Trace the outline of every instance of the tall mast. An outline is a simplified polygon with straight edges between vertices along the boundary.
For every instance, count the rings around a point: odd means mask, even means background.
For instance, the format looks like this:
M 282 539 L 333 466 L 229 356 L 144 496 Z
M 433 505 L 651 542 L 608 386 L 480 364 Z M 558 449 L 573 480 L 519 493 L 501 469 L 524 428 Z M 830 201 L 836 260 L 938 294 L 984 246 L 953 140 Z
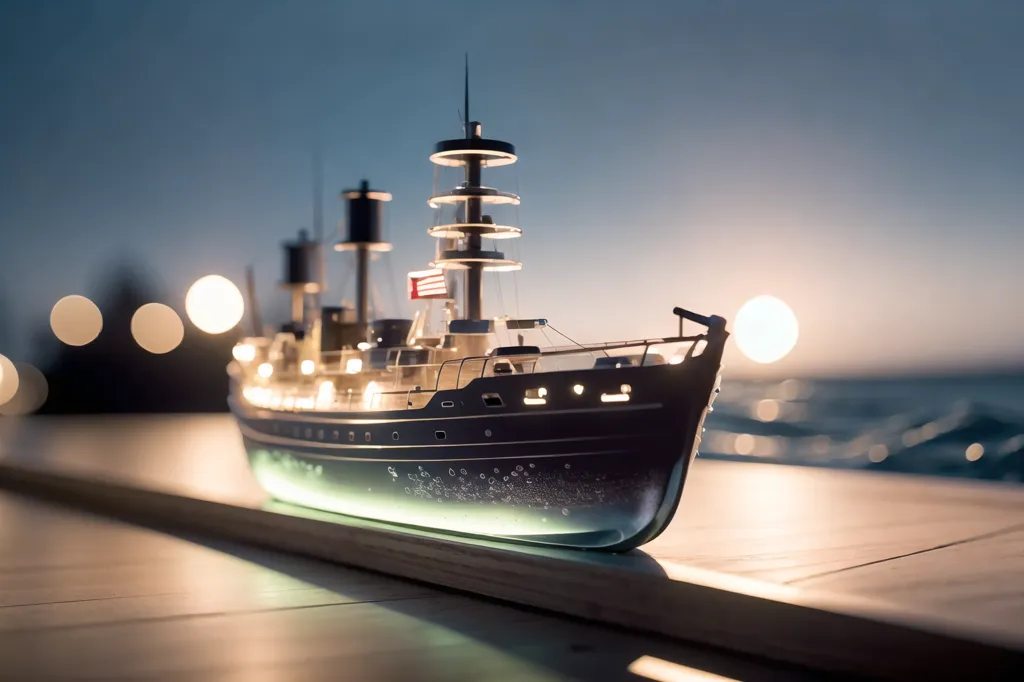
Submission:
M 482 239 L 516 238 L 522 233 L 518 227 L 494 224 L 491 217 L 482 213 L 483 205 L 520 204 L 518 195 L 483 186 L 481 182 L 481 172 L 483 167 L 494 167 L 516 163 L 515 147 L 507 142 L 482 138 L 482 124 L 469 118 L 469 83 L 467 54 L 464 77 L 465 138 L 446 140 L 437 144 L 429 160 L 438 165 L 465 168 L 465 178 L 461 186 L 449 192 L 432 197 L 428 203 L 436 209 L 445 204 L 461 205 L 465 208 L 461 217 L 456 213 L 456 223 L 432 227 L 429 233 L 440 239 L 462 239 L 462 247 L 442 252 L 436 262 L 437 267 L 449 269 L 464 269 L 466 273 L 463 312 L 467 321 L 483 321 L 483 272 L 521 269 L 521 263 L 506 258 L 502 252 L 484 249 Z

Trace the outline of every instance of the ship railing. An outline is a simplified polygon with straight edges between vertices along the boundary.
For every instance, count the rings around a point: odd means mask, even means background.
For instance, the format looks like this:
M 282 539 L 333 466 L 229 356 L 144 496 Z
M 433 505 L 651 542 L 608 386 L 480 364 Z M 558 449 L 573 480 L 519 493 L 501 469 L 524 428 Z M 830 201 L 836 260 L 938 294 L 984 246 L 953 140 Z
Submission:
M 708 339 L 706 335 L 694 335 L 546 348 L 535 354 L 492 356 L 475 356 L 449 360 L 441 364 L 434 390 L 450 390 L 463 388 L 475 379 L 499 374 L 495 369 L 499 364 L 506 373 L 540 373 L 570 369 L 595 369 L 599 353 L 611 358 L 621 357 L 624 365 L 678 364 L 697 354 Z M 664 356 L 651 353 L 651 349 L 663 346 L 673 347 L 672 359 L 666 360 Z M 570 361 L 570 366 L 550 366 L 543 363 L 545 358 L 564 358 Z M 685 354 L 678 353 L 682 348 L 686 348 Z M 639 349 L 643 351 L 630 353 L 628 351 Z
M 591 369 L 621 366 L 618 361 L 599 363 L 600 358 L 621 358 L 621 365 L 636 366 L 667 363 L 665 357 L 650 351 L 661 346 L 675 347 L 675 351 L 668 363 L 677 364 L 694 356 L 708 340 L 707 334 L 544 348 L 541 352 L 492 356 L 473 356 L 448 360 L 442 363 L 401 364 L 400 351 L 395 353 L 394 360 L 372 372 L 373 380 L 364 386 L 345 387 L 342 378 L 356 374 L 366 377 L 369 372 L 331 371 L 330 364 L 318 374 L 314 384 L 304 384 L 302 380 L 311 378 L 291 372 L 275 374 L 275 379 L 285 379 L 273 389 L 254 387 L 260 393 L 255 402 L 276 408 L 292 409 L 389 411 L 424 407 L 436 392 L 463 388 L 476 379 L 510 373 L 540 373 L 573 369 Z M 323 381 L 338 380 L 326 395 L 320 392 Z M 362 357 L 362 353 L 343 351 L 337 354 L 339 361 L 349 357 Z M 684 355 L 679 352 L 683 344 L 689 344 Z M 559 365 L 559 361 L 569 362 L 569 366 Z M 390 385 L 391 390 L 380 390 Z

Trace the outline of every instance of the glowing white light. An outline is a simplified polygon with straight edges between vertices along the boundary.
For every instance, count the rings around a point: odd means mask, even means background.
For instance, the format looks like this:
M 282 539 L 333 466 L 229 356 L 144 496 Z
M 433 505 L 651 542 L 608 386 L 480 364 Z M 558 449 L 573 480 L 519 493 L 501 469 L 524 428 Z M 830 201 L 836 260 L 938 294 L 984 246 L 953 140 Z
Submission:
M 258 366 L 257 372 L 259 376 L 263 378 L 269 378 L 273 373 L 273 366 L 269 363 L 263 363 Z
M 724 677 L 702 670 L 682 665 L 652 656 L 644 655 L 632 662 L 628 667 L 628 671 L 634 675 L 659 682 L 740 682 L 732 678 Z
M 372 407 L 375 395 L 379 393 L 379 388 L 375 381 L 370 381 L 364 390 L 363 397 L 363 403 L 366 408 Z
M 455 149 L 433 153 L 429 158 L 431 162 L 440 165 L 453 167 L 465 165 L 467 156 L 476 155 L 480 157 L 480 166 L 485 167 L 494 167 L 516 163 L 517 156 L 511 153 L 497 150 Z
M 150 303 L 140 307 L 134 314 L 131 321 L 131 334 L 140 347 L 154 354 L 162 354 L 170 352 L 180 345 L 184 336 L 184 326 L 178 314 L 168 306 L 158 303 Z
M 347 360 L 345 369 L 346 373 L 351 374 L 355 374 L 359 373 L 362 369 L 362 360 L 358 358 L 352 358 Z
M 244 363 L 251 362 L 255 359 L 256 353 L 256 348 L 251 344 L 244 343 L 233 346 L 232 353 L 233 357 L 238 361 Z
M 628 402 L 630 398 L 629 394 L 625 393 L 612 394 L 602 393 L 601 397 L 601 401 L 605 403 L 613 403 Z
M 202 331 L 211 334 L 220 334 L 228 331 L 238 324 L 244 314 L 244 301 L 240 291 L 230 280 L 218 275 L 209 275 L 201 278 L 194 283 L 187 292 L 185 303 L 187 315 L 194 325 Z
M 681 364 L 685 360 L 683 355 L 676 354 L 671 357 L 668 364 L 675 365 Z
M 4 405 L 16 395 L 19 385 L 19 375 L 16 366 L 9 359 L 0 354 L 0 406 Z
M 373 347 L 370 343 L 366 342 L 361 342 L 357 344 L 357 349 L 362 350 L 368 350 Z
M 547 392 L 546 388 L 542 387 L 535 389 L 528 389 L 524 398 L 524 405 L 542 405 L 546 404 L 546 398 Z
M 300 364 L 300 370 L 303 375 L 312 375 L 315 371 L 316 367 L 314 362 L 311 360 L 303 360 Z
M 771 296 L 759 296 L 748 301 L 741 307 L 736 316 L 734 334 L 737 346 L 743 354 L 755 362 L 765 364 L 776 362 L 786 356 L 795 347 L 799 334 L 799 325 L 793 312 L 783 301 Z
M 77 295 L 70 295 L 59 300 L 51 310 L 50 319 L 51 328 L 59 340 L 70 346 L 83 346 L 93 341 L 99 334 L 102 328 L 102 315 L 95 303 L 85 297 Z
M 333 382 L 329 381 L 320 382 L 316 399 L 316 407 L 319 409 L 327 409 L 333 404 L 335 397 L 335 388 Z
M 620 392 L 623 394 L 627 394 L 631 392 L 631 386 L 627 384 L 622 384 L 620 387 Z
M 573 392 L 577 395 L 582 395 L 584 391 L 584 386 L 580 384 L 577 384 L 573 386 Z

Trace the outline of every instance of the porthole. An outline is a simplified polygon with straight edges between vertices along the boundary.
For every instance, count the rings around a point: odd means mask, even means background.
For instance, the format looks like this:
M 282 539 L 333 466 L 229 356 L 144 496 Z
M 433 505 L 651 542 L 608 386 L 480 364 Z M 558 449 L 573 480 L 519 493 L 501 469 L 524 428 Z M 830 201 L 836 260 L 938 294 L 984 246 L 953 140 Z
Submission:
M 454 407 L 454 401 L 442 401 L 441 406 L 443 408 L 450 408 Z
M 437 430 L 434 435 L 437 440 L 446 440 L 446 432 L 442 430 Z
M 500 395 L 496 393 L 486 393 L 482 395 L 482 399 L 485 405 L 490 408 L 494 408 L 503 407 L 503 401 Z
M 395 430 L 392 434 L 392 436 L 393 440 L 398 441 L 399 439 L 399 433 L 396 431 Z
M 350 431 L 348 434 L 348 438 L 349 442 L 354 442 L 355 436 L 354 432 Z
M 324 439 L 324 432 L 321 428 L 317 433 L 317 439 L 321 441 L 325 440 Z
M 339 431 L 335 430 L 332 433 L 332 438 L 335 442 L 336 441 L 340 440 L 340 436 Z
M 364 437 L 365 442 L 370 442 L 371 440 L 371 433 L 369 432 L 365 432 Z

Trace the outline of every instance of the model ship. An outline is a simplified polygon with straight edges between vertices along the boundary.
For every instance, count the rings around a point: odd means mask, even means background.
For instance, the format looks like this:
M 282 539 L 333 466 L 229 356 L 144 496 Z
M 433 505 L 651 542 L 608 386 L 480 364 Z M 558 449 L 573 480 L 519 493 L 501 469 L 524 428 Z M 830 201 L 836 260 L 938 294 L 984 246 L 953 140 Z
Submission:
M 456 534 L 552 546 L 619 551 L 632 549 L 654 539 L 672 520 L 700 440 L 703 421 L 719 389 L 721 359 L 726 338 L 725 320 L 675 308 L 679 334 L 662 338 L 572 346 L 528 345 L 524 335 L 552 329 L 546 319 L 493 318 L 484 315 L 483 276 L 486 271 L 520 270 L 521 264 L 487 244 L 520 237 L 519 227 L 499 224 L 483 212 L 484 206 L 519 203 L 519 196 L 482 185 L 482 170 L 517 162 L 514 145 L 482 137 L 481 124 L 468 119 L 468 75 L 463 137 L 439 142 L 429 160 L 464 172 L 464 181 L 449 192 L 435 192 L 428 202 L 439 216 L 428 232 L 439 241 L 430 269 L 410 274 L 409 297 L 427 306 L 412 319 L 371 319 L 369 270 L 372 254 L 392 249 L 382 233 L 382 210 L 392 196 L 365 183 L 340 195 L 348 205 L 343 238 L 334 248 L 355 253 L 356 299 L 352 307 L 321 306 L 320 242 L 305 237 L 286 245 L 284 286 L 292 292 L 292 320 L 272 336 L 244 338 L 232 353 L 230 407 L 237 419 L 255 479 L 276 500 L 352 516 Z M 442 303 L 440 326 L 428 329 L 429 306 Z M 701 333 L 683 336 L 684 319 L 702 327 Z M 453 295 L 458 274 L 463 279 L 461 307 Z M 454 217 L 444 218 L 444 208 L 455 209 Z

